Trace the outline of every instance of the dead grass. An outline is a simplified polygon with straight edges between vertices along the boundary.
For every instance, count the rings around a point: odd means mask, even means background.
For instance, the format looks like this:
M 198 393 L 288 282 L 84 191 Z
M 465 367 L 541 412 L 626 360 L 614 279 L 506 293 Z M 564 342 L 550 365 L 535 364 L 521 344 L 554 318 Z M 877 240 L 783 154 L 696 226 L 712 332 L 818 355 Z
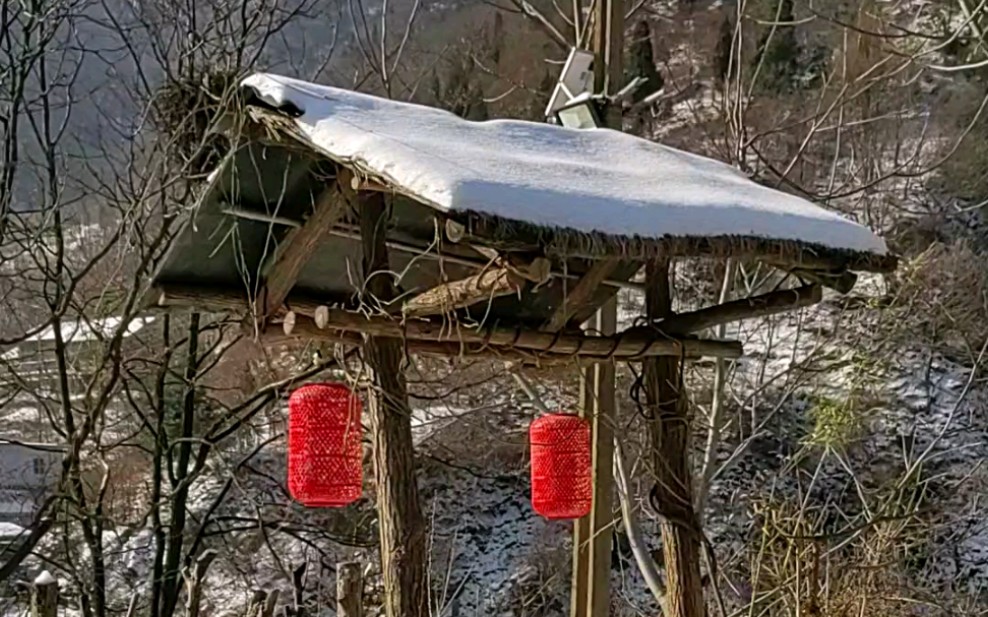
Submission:
M 921 254 L 905 263 L 897 275 L 897 296 L 896 307 L 901 318 L 895 326 L 916 341 L 926 341 L 958 354 L 966 356 L 976 352 L 988 337 L 988 256 L 975 251 L 965 241 L 949 244 L 934 244 Z

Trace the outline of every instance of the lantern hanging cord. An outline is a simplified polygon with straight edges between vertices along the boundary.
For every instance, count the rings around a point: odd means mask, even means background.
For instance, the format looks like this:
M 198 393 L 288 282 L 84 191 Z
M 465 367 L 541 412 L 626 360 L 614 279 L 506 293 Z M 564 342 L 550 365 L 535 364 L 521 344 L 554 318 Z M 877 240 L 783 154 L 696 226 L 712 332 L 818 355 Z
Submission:
M 634 377 L 632 384 L 629 390 L 629 396 L 636 405 L 639 414 L 645 419 L 650 421 L 657 418 L 651 410 L 646 410 L 647 405 L 641 401 L 645 388 L 644 379 L 644 369 L 640 374 L 635 370 L 632 364 L 628 363 L 629 369 Z M 684 364 L 685 356 L 684 349 L 681 345 L 680 349 L 679 364 L 677 378 L 677 392 L 682 392 L 684 384 Z

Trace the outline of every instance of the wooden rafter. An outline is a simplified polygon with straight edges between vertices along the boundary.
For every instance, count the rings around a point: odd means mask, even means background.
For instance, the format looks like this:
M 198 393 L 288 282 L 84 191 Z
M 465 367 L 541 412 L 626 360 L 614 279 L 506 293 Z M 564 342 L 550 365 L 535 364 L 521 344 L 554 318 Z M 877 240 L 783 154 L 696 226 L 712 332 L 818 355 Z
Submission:
M 545 330 L 555 332 L 563 329 L 574 317 L 577 313 L 586 308 L 594 294 L 607 277 L 620 265 L 620 260 L 616 258 L 597 260 L 565 296 L 562 304 L 555 311 L 544 327 Z
M 834 272 L 819 270 L 813 270 L 801 268 L 790 269 L 792 274 L 811 282 L 819 284 L 832 289 L 842 294 L 847 294 L 852 290 L 857 280 L 857 275 L 852 272 L 846 270 Z
M 280 310 L 291 290 L 294 286 L 301 271 L 331 229 L 345 214 L 347 206 L 338 185 L 334 183 L 323 191 L 316 200 L 311 215 L 302 225 L 289 231 L 273 256 L 264 267 L 263 274 L 264 285 L 257 298 L 257 314 L 260 320 L 267 320 L 275 311 Z

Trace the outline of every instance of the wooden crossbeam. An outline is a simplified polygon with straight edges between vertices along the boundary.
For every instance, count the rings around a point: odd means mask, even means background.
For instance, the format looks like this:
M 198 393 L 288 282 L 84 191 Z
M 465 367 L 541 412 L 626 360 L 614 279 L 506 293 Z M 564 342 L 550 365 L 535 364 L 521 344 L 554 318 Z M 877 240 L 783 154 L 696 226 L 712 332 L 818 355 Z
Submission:
M 529 264 L 519 267 L 508 265 L 490 267 L 475 275 L 436 286 L 408 300 L 403 307 L 403 312 L 406 316 L 415 317 L 445 313 L 483 302 L 487 302 L 496 297 L 519 293 L 528 281 L 541 283 L 549 279 L 550 265 L 549 259 L 539 258 Z
M 313 300 L 293 295 L 288 299 L 296 315 L 320 320 L 325 328 L 413 340 L 490 345 L 529 351 L 610 360 L 634 361 L 639 358 L 659 355 L 678 356 L 683 355 L 688 358 L 708 357 L 737 358 L 743 353 L 741 343 L 736 341 L 721 341 L 686 338 L 679 339 L 665 335 L 653 328 L 633 328 L 613 336 L 593 336 L 504 327 L 450 329 L 448 324 L 418 319 L 397 320 L 385 315 L 369 316 L 361 313 L 325 306 Z M 242 311 L 246 305 L 244 296 L 238 292 L 164 285 L 158 285 L 158 306 L 195 306 L 201 310 Z
M 597 363 L 611 363 L 611 360 L 603 357 L 575 356 L 565 354 L 547 353 L 482 343 L 467 343 L 456 341 L 436 341 L 408 339 L 402 342 L 403 348 L 413 353 L 437 357 L 454 357 L 479 358 L 538 366 L 571 365 L 589 365 Z M 348 331 L 317 325 L 313 319 L 290 311 L 281 324 L 268 324 L 263 332 L 263 341 L 267 344 L 316 340 L 349 346 L 359 346 L 363 344 L 363 336 L 355 331 Z
M 638 328 L 612 336 L 588 336 L 580 334 L 562 334 L 530 329 L 498 327 L 450 329 L 448 324 L 424 320 L 410 319 L 399 321 L 383 315 L 372 315 L 340 309 L 327 308 L 327 327 L 347 331 L 360 332 L 371 335 L 418 340 L 488 344 L 541 352 L 629 360 L 652 356 L 669 356 L 738 358 L 742 352 L 741 342 L 692 339 L 675 339 L 654 331 L 648 332 Z
M 321 193 L 314 204 L 312 213 L 302 225 L 289 231 L 270 260 L 265 265 L 263 272 L 264 285 L 257 298 L 261 306 L 257 312 L 260 320 L 266 320 L 276 311 L 280 309 L 294 286 L 301 271 L 333 226 L 342 219 L 347 207 L 338 185 L 334 183 Z
M 822 300 L 822 287 L 818 283 L 795 288 L 776 291 L 705 308 L 695 311 L 674 315 L 657 323 L 655 327 L 669 334 L 686 334 L 749 318 L 763 317 L 817 304 Z
M 620 260 L 613 258 L 596 261 L 565 296 L 562 305 L 557 307 L 551 318 L 547 322 L 543 329 L 554 332 L 561 330 L 573 319 L 576 314 L 587 306 L 595 292 L 620 264 Z

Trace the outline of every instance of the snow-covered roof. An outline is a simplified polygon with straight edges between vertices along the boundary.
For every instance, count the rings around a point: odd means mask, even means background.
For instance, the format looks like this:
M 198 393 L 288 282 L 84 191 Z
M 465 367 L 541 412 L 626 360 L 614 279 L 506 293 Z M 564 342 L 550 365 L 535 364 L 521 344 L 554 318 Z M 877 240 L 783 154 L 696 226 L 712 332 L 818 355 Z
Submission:
M 798 197 L 760 185 L 726 164 L 612 130 L 574 130 L 552 125 L 508 120 L 469 122 L 442 110 L 389 100 L 269 74 L 255 74 L 242 81 L 262 101 L 280 109 L 295 108 L 295 132 L 317 152 L 387 183 L 395 190 L 442 211 L 480 214 L 543 227 L 626 238 L 663 239 L 739 238 L 788 242 L 883 259 L 889 254 L 885 242 L 865 227 Z
M 76 344 L 99 340 L 111 337 L 122 322 L 122 318 L 117 316 L 104 317 L 106 318 L 76 319 L 65 319 L 60 322 L 60 331 L 63 342 L 67 344 Z M 19 357 L 20 349 L 32 343 L 38 344 L 55 341 L 55 330 L 53 325 L 49 325 L 36 334 L 25 339 L 16 346 L 0 355 L 2 359 L 13 359 Z M 132 318 L 126 325 L 126 331 L 122 334 L 124 338 L 134 335 L 156 319 L 152 316 Z

